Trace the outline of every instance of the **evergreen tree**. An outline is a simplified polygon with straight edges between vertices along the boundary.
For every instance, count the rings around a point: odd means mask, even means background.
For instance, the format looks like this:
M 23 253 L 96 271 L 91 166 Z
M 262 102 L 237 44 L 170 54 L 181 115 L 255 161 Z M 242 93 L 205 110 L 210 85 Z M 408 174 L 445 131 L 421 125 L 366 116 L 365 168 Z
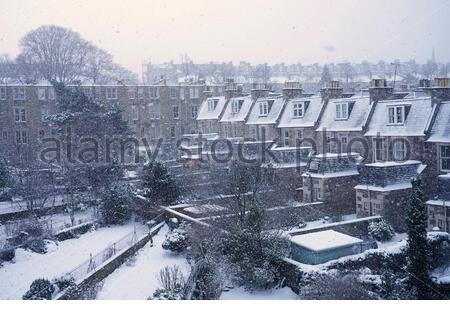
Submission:
M 179 191 L 175 181 L 168 171 L 164 164 L 158 161 L 147 164 L 144 168 L 144 181 L 143 186 L 145 190 L 145 197 L 149 198 L 151 202 L 157 205 L 167 205 L 172 204 L 178 199 L 179 195 Z
M 228 239 L 227 238 L 225 251 L 232 266 L 234 278 L 238 285 L 242 285 L 247 289 L 251 291 L 256 290 L 263 290 L 272 288 L 280 281 L 282 277 L 280 272 L 279 263 L 282 258 L 287 256 L 289 252 L 289 243 L 287 239 L 278 232 L 266 230 L 266 224 L 265 211 L 260 202 L 256 199 L 252 199 L 252 204 L 247 214 L 234 226 L 230 227 Z
M 104 194 L 101 201 L 100 210 L 103 220 L 107 224 L 122 224 L 126 222 L 130 219 L 133 208 L 133 204 L 130 195 L 129 190 L 122 187 L 117 187 L 110 190 Z
M 410 201 L 410 208 L 406 220 L 408 238 L 407 243 L 408 270 L 409 274 L 409 278 L 408 282 L 411 287 L 415 289 L 417 299 L 425 299 L 429 298 L 430 279 L 429 276 L 429 245 L 427 239 L 427 220 L 428 220 L 425 203 L 425 198 L 423 190 L 422 181 L 420 177 L 412 180 L 412 193 Z

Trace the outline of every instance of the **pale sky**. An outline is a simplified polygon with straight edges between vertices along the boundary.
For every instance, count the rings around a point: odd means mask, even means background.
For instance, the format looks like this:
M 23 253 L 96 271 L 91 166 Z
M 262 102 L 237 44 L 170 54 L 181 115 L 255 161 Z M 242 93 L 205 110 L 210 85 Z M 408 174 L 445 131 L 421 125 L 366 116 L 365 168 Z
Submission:
M 0 52 L 15 57 L 19 50 L 19 39 L 27 32 L 44 24 L 54 24 L 72 29 L 88 40 L 114 54 L 115 61 L 140 74 L 142 62 L 151 60 L 156 63 L 180 60 L 181 54 L 186 54 L 197 63 L 247 60 L 252 63 L 320 63 L 350 61 L 357 62 L 364 60 L 375 62 L 381 59 L 388 61 L 398 58 L 402 60 L 415 59 L 421 63 L 430 58 L 433 46 L 438 61 L 450 62 L 450 0 L 240 0 L 207 1 L 203 0 L 78 0 L 0 0 Z

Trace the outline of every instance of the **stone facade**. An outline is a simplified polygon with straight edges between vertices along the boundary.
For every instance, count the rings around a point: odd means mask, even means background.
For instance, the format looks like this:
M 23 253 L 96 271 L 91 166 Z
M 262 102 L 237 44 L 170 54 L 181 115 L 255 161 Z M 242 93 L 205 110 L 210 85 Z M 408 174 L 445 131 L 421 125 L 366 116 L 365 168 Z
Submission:
M 117 104 L 123 108 L 123 116 L 134 132 L 136 138 L 145 138 L 152 143 L 156 143 L 157 139 L 162 138 L 165 144 L 174 146 L 176 140 L 188 133 L 196 133 L 199 129 L 196 119 L 198 110 L 204 98 L 205 84 L 175 85 L 159 84 L 148 86 L 101 85 L 95 86 L 81 86 L 85 94 L 106 103 Z M 55 129 L 50 126 L 44 117 L 58 112 L 53 88 L 48 85 L 0 85 L 1 89 L 0 110 L 1 135 L 0 144 L 3 153 L 13 162 L 35 158 L 40 146 L 40 138 L 55 136 Z

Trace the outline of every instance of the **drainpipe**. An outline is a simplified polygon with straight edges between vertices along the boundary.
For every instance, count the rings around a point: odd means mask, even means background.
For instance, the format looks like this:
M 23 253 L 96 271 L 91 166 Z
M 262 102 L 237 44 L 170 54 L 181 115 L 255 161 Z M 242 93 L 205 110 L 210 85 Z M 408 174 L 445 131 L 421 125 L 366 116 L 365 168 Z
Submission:
M 447 222 L 448 216 L 448 211 L 446 206 L 445 199 L 443 202 L 444 209 L 443 207 L 444 211 L 444 217 L 445 217 L 444 221 L 445 225 L 444 226 L 445 232 L 449 232 L 448 227 L 447 229 L 448 224 L 448 220 Z

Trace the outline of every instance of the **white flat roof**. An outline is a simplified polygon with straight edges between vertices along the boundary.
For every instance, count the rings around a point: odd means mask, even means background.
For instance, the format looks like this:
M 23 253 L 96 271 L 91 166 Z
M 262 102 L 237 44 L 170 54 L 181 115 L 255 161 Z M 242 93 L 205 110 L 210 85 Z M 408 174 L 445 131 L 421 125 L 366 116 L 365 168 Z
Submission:
M 333 230 L 328 230 L 324 231 L 316 232 L 294 236 L 291 239 L 292 242 L 298 245 L 306 248 L 313 251 L 321 251 L 343 247 L 358 244 L 363 242 L 362 240 L 342 233 L 337 232 Z

